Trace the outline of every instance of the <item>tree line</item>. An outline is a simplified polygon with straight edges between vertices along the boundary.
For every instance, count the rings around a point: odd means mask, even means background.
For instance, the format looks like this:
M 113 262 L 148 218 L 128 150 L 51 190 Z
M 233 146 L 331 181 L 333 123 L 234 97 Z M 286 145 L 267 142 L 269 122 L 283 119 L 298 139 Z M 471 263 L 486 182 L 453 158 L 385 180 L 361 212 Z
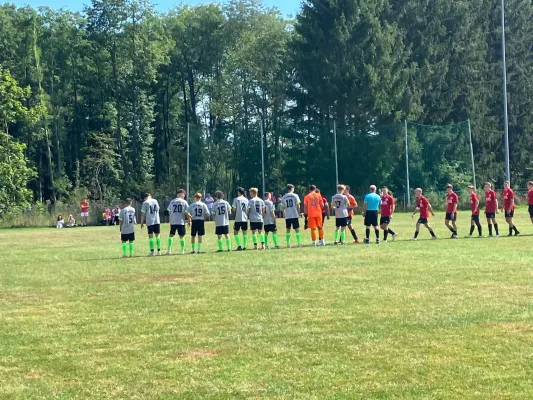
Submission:
M 406 190 L 403 119 L 430 125 L 445 125 L 470 119 L 478 180 L 500 182 L 504 179 L 500 25 L 499 2 L 483 0 L 305 0 L 294 20 L 256 0 L 231 0 L 223 4 L 180 6 L 167 13 L 157 13 L 150 2 L 143 0 L 93 0 L 82 13 L 46 8 L 17 7 L 8 3 L 0 6 L 0 180 L 2 209 L 27 201 L 66 201 L 80 190 L 87 190 L 90 198 L 101 200 L 127 196 L 138 198 L 144 190 L 169 194 L 186 183 L 186 131 L 191 137 L 191 190 L 212 191 L 216 188 L 231 192 L 238 186 L 257 186 L 261 181 L 261 137 L 265 142 L 266 188 L 278 192 L 287 181 L 302 187 L 311 182 L 332 193 L 335 179 L 333 131 L 334 122 L 339 146 L 339 179 L 360 191 L 371 183 L 388 183 L 394 191 Z M 514 181 L 530 179 L 533 161 L 529 154 L 533 140 L 532 129 L 533 29 L 531 0 L 508 0 L 506 5 L 511 164 Z M 431 150 L 414 154 L 421 168 L 411 185 L 432 189 L 465 177 L 455 158 L 452 145 L 440 146 L 438 140 Z M 424 139 L 414 137 L 409 146 L 423 145 Z

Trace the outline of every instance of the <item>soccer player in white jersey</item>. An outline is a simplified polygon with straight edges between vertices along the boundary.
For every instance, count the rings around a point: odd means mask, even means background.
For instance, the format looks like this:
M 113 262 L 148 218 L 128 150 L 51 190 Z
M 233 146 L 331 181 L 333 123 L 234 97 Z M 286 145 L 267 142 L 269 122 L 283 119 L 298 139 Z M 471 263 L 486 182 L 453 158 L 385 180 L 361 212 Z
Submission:
M 298 247 L 302 247 L 302 244 L 300 230 L 299 218 L 301 214 L 300 203 L 301 205 L 300 199 L 298 195 L 294 193 L 295 186 L 291 184 L 287 184 L 287 192 L 282 198 L 282 208 L 284 212 L 286 227 L 286 239 L 287 247 L 290 248 L 291 246 L 291 228 L 295 230 L 297 239 Z
M 235 214 L 234 232 L 235 238 L 237 245 L 237 251 L 246 250 L 247 247 L 248 237 L 247 233 L 248 229 L 248 199 L 244 196 L 245 192 L 244 188 L 240 187 L 238 189 L 238 196 L 233 201 L 232 210 Z M 240 229 L 243 233 L 243 241 L 242 243 L 239 234 Z
M 136 221 L 135 210 L 132 206 L 132 199 L 128 198 L 125 202 L 125 206 L 120 212 L 118 217 L 121 235 L 123 258 L 133 257 L 134 253 L 134 244 L 135 238 L 134 229 Z M 129 257 L 127 252 L 128 248 L 128 243 L 129 241 Z
M 348 224 L 348 213 L 349 201 L 347 197 L 344 193 L 347 188 L 343 185 L 338 185 L 337 189 L 338 193 L 332 197 L 332 204 L 331 204 L 335 211 L 336 225 L 334 240 L 334 245 L 340 244 L 343 245 L 345 244 L 345 240 L 346 228 Z M 338 241 L 340 236 L 340 242 Z
M 272 233 L 273 242 L 276 249 L 280 249 L 279 245 L 277 233 L 275 207 L 271 199 L 272 195 L 269 191 L 264 194 L 265 211 L 264 218 L 264 234 L 265 246 L 268 250 L 269 246 L 268 243 L 268 234 Z
M 224 235 L 226 243 L 227 251 L 231 251 L 231 240 L 229 236 L 229 215 L 231 210 L 231 206 L 224 198 L 224 193 L 221 191 L 215 191 L 215 197 L 216 201 L 211 205 L 212 213 L 215 217 L 215 234 L 217 235 L 218 253 L 223 252 L 223 242 L 222 238 Z
M 160 223 L 160 218 L 159 213 L 160 209 L 157 200 L 153 199 L 152 195 L 148 193 L 145 198 L 144 202 L 141 209 L 141 229 L 143 229 L 146 221 L 148 231 L 150 252 L 147 256 L 154 256 L 154 249 L 155 243 L 157 246 L 157 256 L 161 255 Z
M 261 243 L 261 249 L 265 250 L 264 237 L 262 233 L 263 229 L 263 215 L 265 211 L 265 204 L 263 200 L 258 197 L 258 189 L 254 187 L 249 190 L 251 198 L 248 203 L 248 215 L 250 222 L 250 227 L 252 231 L 252 238 L 254 246 L 254 250 L 258 250 L 258 237 Z
M 168 240 L 168 247 L 167 254 L 172 254 L 172 250 L 174 237 L 177 231 L 180 238 L 181 255 L 185 253 L 185 240 L 186 230 L 185 225 L 186 221 L 190 227 L 190 218 L 188 214 L 186 214 L 186 210 L 189 206 L 188 202 L 185 199 L 185 189 L 178 189 L 176 196 L 169 204 L 167 211 L 169 215 L 170 227 L 170 232 Z
M 209 210 L 206 204 L 202 202 L 202 197 L 201 193 L 196 193 L 194 196 L 194 202 L 186 209 L 186 213 L 190 216 L 192 220 L 191 233 L 191 254 L 195 254 L 195 245 L 196 237 L 198 234 L 198 248 L 197 253 L 200 254 L 205 233 L 205 217 L 209 215 Z

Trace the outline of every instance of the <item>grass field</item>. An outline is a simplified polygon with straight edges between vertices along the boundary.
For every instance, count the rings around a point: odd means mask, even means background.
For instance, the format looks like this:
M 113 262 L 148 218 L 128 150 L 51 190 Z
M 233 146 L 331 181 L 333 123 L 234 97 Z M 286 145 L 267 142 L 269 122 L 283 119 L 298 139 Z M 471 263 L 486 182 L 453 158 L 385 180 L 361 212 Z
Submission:
M 213 227 L 209 225 L 204 254 L 122 260 L 118 231 L 112 227 L 64 229 L 0 230 L 0 399 L 507 399 L 533 399 L 533 252 L 533 227 L 525 210 L 518 210 L 517 225 L 524 235 L 517 238 L 450 240 L 440 213 L 431 221 L 442 240 L 431 241 L 427 232 L 422 230 L 419 242 L 410 242 L 415 222 L 406 215 L 397 215 L 390 226 L 399 232 L 399 240 L 393 243 L 315 248 L 310 247 L 254 252 L 217 254 Z M 136 253 L 140 256 L 147 254 L 148 241 L 138 228 Z M 469 213 L 460 213 L 460 237 L 466 235 Z M 332 241 L 333 220 L 327 224 L 328 240 Z M 500 214 L 501 234 L 508 234 Z M 168 227 L 163 225 L 165 245 Z

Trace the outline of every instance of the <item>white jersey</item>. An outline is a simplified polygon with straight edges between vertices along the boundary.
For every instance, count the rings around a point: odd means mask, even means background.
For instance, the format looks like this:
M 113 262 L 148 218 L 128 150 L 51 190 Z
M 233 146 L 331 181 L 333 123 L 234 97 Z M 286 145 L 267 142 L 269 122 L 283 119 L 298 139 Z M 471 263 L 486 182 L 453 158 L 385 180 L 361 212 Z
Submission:
M 160 224 L 160 220 L 159 211 L 160 211 L 158 202 L 154 198 L 147 200 L 142 204 L 141 212 L 145 214 L 146 220 L 146 225 L 151 226 Z
M 247 210 L 248 206 L 248 199 L 243 196 L 239 196 L 233 200 L 233 203 L 232 208 L 236 209 L 235 214 L 235 222 L 247 222 L 248 220 Z
M 338 218 L 344 218 L 348 217 L 348 212 L 349 202 L 348 197 L 342 194 L 337 194 L 333 196 L 332 200 L 332 204 L 335 208 L 335 217 Z
M 179 198 L 174 198 L 170 203 L 167 210 L 170 215 L 170 225 L 185 225 L 186 219 L 185 212 L 189 206 L 187 201 L 183 199 Z
M 213 202 L 212 212 L 215 216 L 215 223 L 216 227 L 225 226 L 229 226 L 230 221 L 229 216 L 231 209 L 230 204 L 225 200 L 217 200 L 214 204 Z
M 263 200 L 257 197 L 255 197 L 250 200 L 248 204 L 248 208 L 250 212 L 249 216 L 250 220 L 250 222 L 259 223 L 263 223 L 263 211 L 265 207 L 265 204 Z
M 264 218 L 264 224 L 267 225 L 275 225 L 275 207 L 271 200 L 267 200 L 263 202 L 265 203 L 266 212 Z
M 207 205 L 200 200 L 191 204 L 187 209 L 186 211 L 191 215 L 192 220 L 205 220 L 205 216 L 210 214 L 209 213 L 209 209 L 208 209 Z
M 121 234 L 129 234 L 134 233 L 134 227 L 136 223 L 136 215 L 135 217 L 136 212 L 134 208 L 129 206 L 121 210 L 118 217 L 121 222 L 122 220 Z
M 282 201 L 282 206 L 285 210 L 285 218 L 290 219 L 299 218 L 298 210 L 297 205 L 300 204 L 300 199 L 298 195 L 294 193 L 288 193 L 283 196 Z

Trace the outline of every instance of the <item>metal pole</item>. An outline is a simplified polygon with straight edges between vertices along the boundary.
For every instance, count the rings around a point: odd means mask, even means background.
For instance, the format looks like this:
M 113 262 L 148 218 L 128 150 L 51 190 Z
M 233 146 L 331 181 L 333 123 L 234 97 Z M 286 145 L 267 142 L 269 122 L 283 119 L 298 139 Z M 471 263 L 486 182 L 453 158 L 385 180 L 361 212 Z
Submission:
M 261 127 L 261 152 L 262 172 L 262 193 L 264 194 L 266 189 L 265 184 L 265 180 L 264 151 L 263 125 L 263 121 L 262 120 L 260 121 Z
M 473 180 L 473 184 L 474 188 L 477 188 L 476 182 L 475 165 L 473 148 L 472 135 L 471 130 L 471 126 L 470 119 L 468 119 L 467 124 L 468 122 L 468 127 L 470 146 L 470 151 L 472 166 Z
M 187 161 L 186 176 L 187 174 L 186 181 L 186 199 L 189 199 L 190 177 L 190 125 L 191 124 L 187 123 Z
M 510 162 L 509 147 L 508 124 L 508 116 L 507 93 L 507 87 L 506 64 L 506 52 L 505 29 L 505 15 L 504 0 L 501 0 L 501 25 L 502 33 L 501 37 L 502 49 L 503 79 L 503 91 L 504 113 L 504 120 L 505 142 L 505 160 L 506 180 L 510 181 Z
M 333 122 L 334 141 L 334 145 L 335 163 L 335 167 L 336 181 L 336 185 L 337 187 L 339 183 L 338 170 L 338 163 L 337 144 L 336 124 L 336 123 L 335 119 Z
M 408 145 L 408 136 L 407 119 L 404 120 L 405 134 L 405 140 L 406 170 L 406 179 L 407 199 L 408 205 L 410 208 L 411 204 L 410 186 L 409 171 L 409 166 Z

